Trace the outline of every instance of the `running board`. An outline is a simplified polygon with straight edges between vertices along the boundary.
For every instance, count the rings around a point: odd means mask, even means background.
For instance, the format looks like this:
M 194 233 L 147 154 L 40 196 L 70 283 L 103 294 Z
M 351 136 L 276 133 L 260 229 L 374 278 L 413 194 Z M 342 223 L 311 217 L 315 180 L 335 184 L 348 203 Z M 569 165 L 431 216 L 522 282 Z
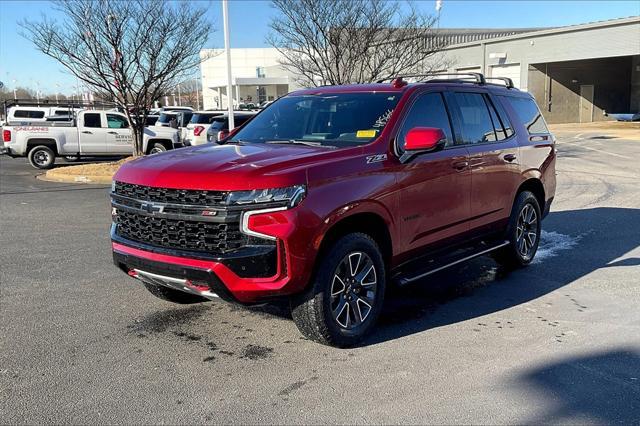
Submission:
M 464 251 L 456 256 L 455 255 L 438 262 L 431 260 L 429 266 L 422 268 L 417 268 L 406 273 L 399 274 L 393 279 L 398 286 L 403 286 L 419 280 L 437 272 L 486 254 L 506 246 L 510 244 L 509 241 L 503 241 L 496 244 L 495 241 L 490 247 L 483 243 L 477 247 L 477 251 L 473 251 L 469 254 L 469 250 Z

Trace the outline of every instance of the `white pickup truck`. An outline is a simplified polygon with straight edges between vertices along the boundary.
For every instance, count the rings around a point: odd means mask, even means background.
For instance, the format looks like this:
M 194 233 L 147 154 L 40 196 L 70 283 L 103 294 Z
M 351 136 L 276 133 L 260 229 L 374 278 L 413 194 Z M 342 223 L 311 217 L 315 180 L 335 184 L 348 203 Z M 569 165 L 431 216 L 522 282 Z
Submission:
M 0 149 L 0 153 L 15 157 L 28 157 L 30 163 L 34 168 L 45 169 L 53 167 L 56 157 L 64 157 L 71 160 L 86 157 L 131 155 L 133 151 L 133 143 L 132 130 L 126 116 L 122 113 L 110 111 L 85 110 L 78 113 L 74 120 L 46 122 L 10 121 L 2 129 L 3 145 Z M 177 129 L 162 127 L 145 127 L 142 151 L 146 154 L 153 154 L 181 146 Z

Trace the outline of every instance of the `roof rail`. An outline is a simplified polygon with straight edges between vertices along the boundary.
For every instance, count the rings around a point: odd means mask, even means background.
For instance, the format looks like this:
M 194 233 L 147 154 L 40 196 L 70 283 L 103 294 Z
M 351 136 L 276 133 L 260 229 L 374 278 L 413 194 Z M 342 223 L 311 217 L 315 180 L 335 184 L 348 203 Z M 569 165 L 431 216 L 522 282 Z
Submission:
M 504 82 L 507 89 L 510 89 L 515 88 L 514 84 L 512 79 L 507 77 L 487 77 L 484 79 L 489 80 L 499 80 Z
M 29 106 L 34 107 L 67 107 L 71 108 L 90 107 L 94 107 L 103 108 L 108 107 L 113 108 L 119 105 L 113 102 L 96 101 L 70 100 L 58 101 L 46 99 L 41 100 L 29 99 L 8 99 L 4 101 L 5 108 L 16 106 L 21 106 L 25 107 Z
M 377 81 L 377 83 L 382 83 L 389 80 L 396 81 L 400 81 L 404 78 L 425 78 L 430 77 L 449 76 L 453 76 L 460 77 L 454 80 L 457 81 L 464 81 L 464 79 L 474 78 L 474 83 L 482 85 L 486 84 L 486 79 L 482 73 L 469 72 L 467 73 L 430 73 L 422 74 L 404 75 L 386 78 Z M 428 80 L 422 80 L 419 82 L 427 82 L 434 79 L 430 79 Z M 444 79 L 438 79 L 441 83 Z M 454 81 L 452 78 L 452 82 Z

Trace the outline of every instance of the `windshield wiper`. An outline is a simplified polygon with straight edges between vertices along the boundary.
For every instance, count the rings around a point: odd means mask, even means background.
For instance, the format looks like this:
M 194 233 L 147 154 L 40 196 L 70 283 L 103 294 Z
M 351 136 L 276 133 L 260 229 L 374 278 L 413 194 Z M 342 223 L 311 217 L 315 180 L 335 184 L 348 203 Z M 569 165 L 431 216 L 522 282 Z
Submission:
M 319 142 L 306 141 L 302 140 L 291 139 L 289 140 L 275 140 L 267 141 L 264 143 L 271 144 L 296 144 L 315 147 L 320 147 L 335 148 L 335 146 L 331 145 L 325 145 Z

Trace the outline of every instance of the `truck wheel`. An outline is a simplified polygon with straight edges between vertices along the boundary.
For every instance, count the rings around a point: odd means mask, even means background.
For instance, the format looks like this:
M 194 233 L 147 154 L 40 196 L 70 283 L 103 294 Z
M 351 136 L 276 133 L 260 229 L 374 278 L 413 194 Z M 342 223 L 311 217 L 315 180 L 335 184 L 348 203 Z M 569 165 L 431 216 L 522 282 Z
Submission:
M 166 152 L 167 150 L 167 148 L 160 142 L 155 142 L 149 151 L 149 155 L 157 154 L 159 153 Z
M 323 344 L 340 347 L 352 346 L 365 336 L 375 324 L 380 314 L 384 299 L 386 276 L 385 266 L 378 246 L 367 234 L 353 233 L 340 238 L 325 254 L 320 263 L 309 289 L 291 299 L 292 316 L 298 328 L 307 338 Z
M 41 145 L 33 148 L 29 151 L 28 158 L 29 161 L 32 166 L 39 169 L 48 169 L 52 168 L 55 162 L 55 154 L 53 150 L 47 146 Z
M 506 238 L 510 244 L 495 252 L 494 257 L 496 261 L 510 268 L 518 268 L 526 266 L 531 263 L 534 258 L 539 244 L 541 232 L 541 221 L 542 217 L 540 207 L 537 199 L 534 194 L 528 191 L 524 191 L 519 193 L 515 201 L 507 229 Z
M 179 304 L 189 304 L 205 302 L 210 300 L 199 296 L 157 285 L 142 281 L 144 285 L 151 294 L 163 300 Z

